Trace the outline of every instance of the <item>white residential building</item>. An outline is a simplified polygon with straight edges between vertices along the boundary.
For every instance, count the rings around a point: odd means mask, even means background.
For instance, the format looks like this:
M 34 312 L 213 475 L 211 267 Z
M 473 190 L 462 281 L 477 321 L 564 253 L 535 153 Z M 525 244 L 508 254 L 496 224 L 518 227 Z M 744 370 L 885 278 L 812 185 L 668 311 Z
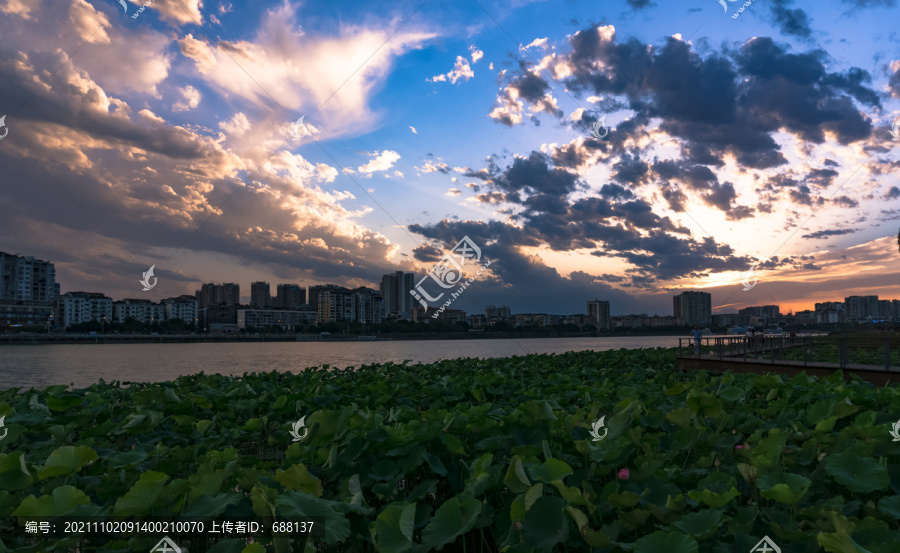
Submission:
M 179 319 L 188 324 L 198 324 L 198 319 L 199 313 L 198 306 L 199 302 L 194 296 L 186 295 L 173 298 L 165 298 L 161 302 L 165 309 L 165 320 Z
M 114 321 L 118 323 L 124 323 L 128 318 L 132 317 L 139 322 L 149 324 L 160 323 L 165 320 L 165 306 L 163 305 L 154 303 L 146 299 L 131 299 L 127 298 L 120 301 L 113 302 L 113 313 Z
M 113 323 L 113 300 L 100 293 L 76 292 L 68 292 L 56 299 L 56 319 L 58 328 L 63 329 L 76 324 L 93 321 Z

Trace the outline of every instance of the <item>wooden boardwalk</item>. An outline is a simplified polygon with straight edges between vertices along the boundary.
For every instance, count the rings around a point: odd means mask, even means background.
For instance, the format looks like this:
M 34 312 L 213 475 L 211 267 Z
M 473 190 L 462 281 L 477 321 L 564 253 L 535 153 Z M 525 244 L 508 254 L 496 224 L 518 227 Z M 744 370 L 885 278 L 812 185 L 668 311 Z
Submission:
M 729 371 L 761 374 L 774 373 L 791 377 L 804 372 L 810 376 L 825 377 L 830 376 L 839 370 L 843 370 L 843 377 L 849 380 L 853 374 L 878 386 L 887 386 L 900 381 L 900 369 L 890 370 L 880 366 L 849 364 L 843 369 L 836 363 L 805 363 L 800 361 L 776 360 L 773 364 L 770 360 L 734 358 L 720 358 L 714 354 L 701 354 L 699 358 L 695 355 L 691 356 L 681 356 L 677 358 L 678 368 L 684 370 L 706 370 L 718 372 Z
M 690 343 L 679 338 L 679 347 L 685 349 L 685 354 L 677 356 L 677 366 L 683 370 L 707 370 L 717 372 L 729 371 L 760 374 L 774 373 L 790 377 L 804 373 L 812 376 L 827 377 L 838 371 L 842 371 L 843 378 L 849 380 L 855 376 L 879 386 L 887 386 L 900 382 L 900 366 L 890 365 L 890 344 L 885 344 L 886 356 L 884 365 L 869 365 L 849 363 L 846 354 L 842 353 L 843 363 L 779 359 L 778 354 L 788 350 L 796 350 L 805 348 L 815 343 L 809 340 L 787 339 L 767 339 L 766 343 L 761 342 L 752 348 L 747 348 L 747 344 L 742 337 L 704 338 L 705 345 L 713 347 L 713 352 L 697 354 L 686 354 L 694 348 L 685 348 Z M 754 354 L 765 358 L 753 358 Z

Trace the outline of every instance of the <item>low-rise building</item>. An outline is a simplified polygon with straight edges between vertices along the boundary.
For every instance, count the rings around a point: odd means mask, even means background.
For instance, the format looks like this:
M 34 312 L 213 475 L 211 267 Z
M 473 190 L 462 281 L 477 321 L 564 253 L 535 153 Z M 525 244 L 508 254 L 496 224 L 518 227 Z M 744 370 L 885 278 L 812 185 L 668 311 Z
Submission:
M 307 310 L 256 309 L 237 309 L 237 328 L 244 329 L 248 327 L 259 328 L 277 326 L 289 330 L 296 330 L 297 327 L 317 322 L 317 311 Z
M 421 307 L 414 307 L 411 312 L 412 322 L 429 322 L 433 320 L 444 322 L 466 322 L 466 311 L 446 308 L 442 311 L 438 309 L 431 308 L 426 312 L 425 308 Z
M 141 299 L 127 298 L 122 300 L 113 302 L 113 320 L 117 323 L 123 323 L 131 317 L 140 323 L 151 324 L 161 323 L 165 318 L 165 306 L 160 304 L 153 303 L 150 299 Z

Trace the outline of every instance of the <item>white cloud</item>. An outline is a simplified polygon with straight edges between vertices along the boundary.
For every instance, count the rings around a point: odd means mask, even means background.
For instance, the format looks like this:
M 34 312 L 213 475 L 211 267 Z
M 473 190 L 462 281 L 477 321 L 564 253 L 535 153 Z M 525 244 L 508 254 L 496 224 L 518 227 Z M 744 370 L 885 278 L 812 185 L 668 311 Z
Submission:
M 394 170 L 394 175 L 400 178 L 403 178 L 405 174 L 398 170 Z
M 39 8 L 40 4 L 40 0 L 6 0 L 6 2 L 0 5 L 0 12 L 8 14 L 16 15 L 25 19 L 33 19 L 30 12 Z
M 184 102 L 180 101 L 176 103 L 172 106 L 173 111 L 185 111 L 196 108 L 199 104 L 203 96 L 192 86 L 189 85 L 178 89 L 184 98 Z
M 377 171 L 386 171 L 391 168 L 396 161 L 401 157 L 397 152 L 389 150 L 384 150 L 374 158 L 364 165 L 358 168 L 358 171 L 365 174 L 371 174 Z
M 194 23 L 199 25 L 203 24 L 201 9 L 203 6 L 202 0 L 179 0 L 176 2 L 171 2 L 158 0 L 153 2 L 150 6 L 157 9 L 161 19 L 171 22 L 176 25 L 180 25 L 190 23 Z
M 106 31 L 110 26 L 109 20 L 105 14 L 97 10 L 90 4 L 82 0 L 74 0 L 70 6 L 69 13 L 69 18 L 73 27 L 81 40 L 96 44 L 110 44 L 111 40 Z M 0 11 L 5 11 L 1 6 Z
M 446 173 L 449 171 L 449 167 L 446 163 L 440 162 L 435 164 L 429 161 L 420 169 L 426 173 L 439 172 Z
M 458 196 L 462 193 L 460 189 L 454 188 L 450 188 L 446 194 L 446 195 L 451 196 Z
M 219 123 L 219 127 L 228 134 L 238 137 L 242 136 L 246 131 L 250 130 L 251 126 L 249 120 L 244 113 L 238 112 L 240 113 L 235 114 L 230 121 L 224 121 Z
M 392 33 L 390 24 L 360 26 L 342 25 L 335 36 L 309 36 L 300 31 L 296 12 L 299 4 L 284 3 L 267 11 L 254 37 L 247 40 L 209 42 L 189 34 L 178 40 L 182 54 L 193 61 L 199 75 L 224 95 L 245 98 L 260 107 L 268 107 L 273 100 L 287 109 L 301 113 L 313 106 L 321 106 L 318 119 L 329 122 L 322 130 L 322 139 L 366 131 L 377 122 L 377 116 L 369 109 L 369 98 L 387 76 L 395 59 L 402 54 L 421 45 L 435 35 L 417 31 L 401 31 L 388 40 Z
M 475 45 L 469 46 L 469 51 L 471 52 L 471 56 L 473 64 L 478 62 L 484 55 L 483 51 L 479 50 Z
M 417 130 L 412 126 L 409 127 L 413 134 L 417 134 Z
M 489 65 L 489 70 L 494 70 L 494 66 L 492 62 Z
M 449 79 L 451 83 L 456 84 L 458 80 L 462 79 L 467 80 L 474 77 L 474 72 L 471 68 L 467 60 L 462 56 L 457 56 L 456 61 L 452 70 L 445 74 L 435 76 L 430 79 L 426 79 L 426 81 L 435 82 L 444 82 Z
M 522 50 L 526 50 L 533 47 L 542 48 L 547 47 L 548 38 L 544 37 L 546 38 L 541 38 L 533 40 L 532 42 L 525 46 L 521 47 Z

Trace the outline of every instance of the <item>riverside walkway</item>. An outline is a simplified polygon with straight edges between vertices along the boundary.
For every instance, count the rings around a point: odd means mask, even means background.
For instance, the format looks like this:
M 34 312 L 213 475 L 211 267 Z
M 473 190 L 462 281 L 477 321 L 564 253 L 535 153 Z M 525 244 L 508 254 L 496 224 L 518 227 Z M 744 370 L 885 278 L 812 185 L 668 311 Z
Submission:
M 710 336 L 701 339 L 701 352 L 695 354 L 692 338 L 679 338 L 678 367 L 683 370 L 698 370 L 748 372 L 760 374 L 775 373 L 791 377 L 803 372 L 820 377 L 827 377 L 840 369 L 847 380 L 854 375 L 881 387 L 900 381 L 900 343 L 895 339 L 864 336 L 852 338 L 837 338 L 826 336 L 768 336 L 750 339 L 744 336 Z

